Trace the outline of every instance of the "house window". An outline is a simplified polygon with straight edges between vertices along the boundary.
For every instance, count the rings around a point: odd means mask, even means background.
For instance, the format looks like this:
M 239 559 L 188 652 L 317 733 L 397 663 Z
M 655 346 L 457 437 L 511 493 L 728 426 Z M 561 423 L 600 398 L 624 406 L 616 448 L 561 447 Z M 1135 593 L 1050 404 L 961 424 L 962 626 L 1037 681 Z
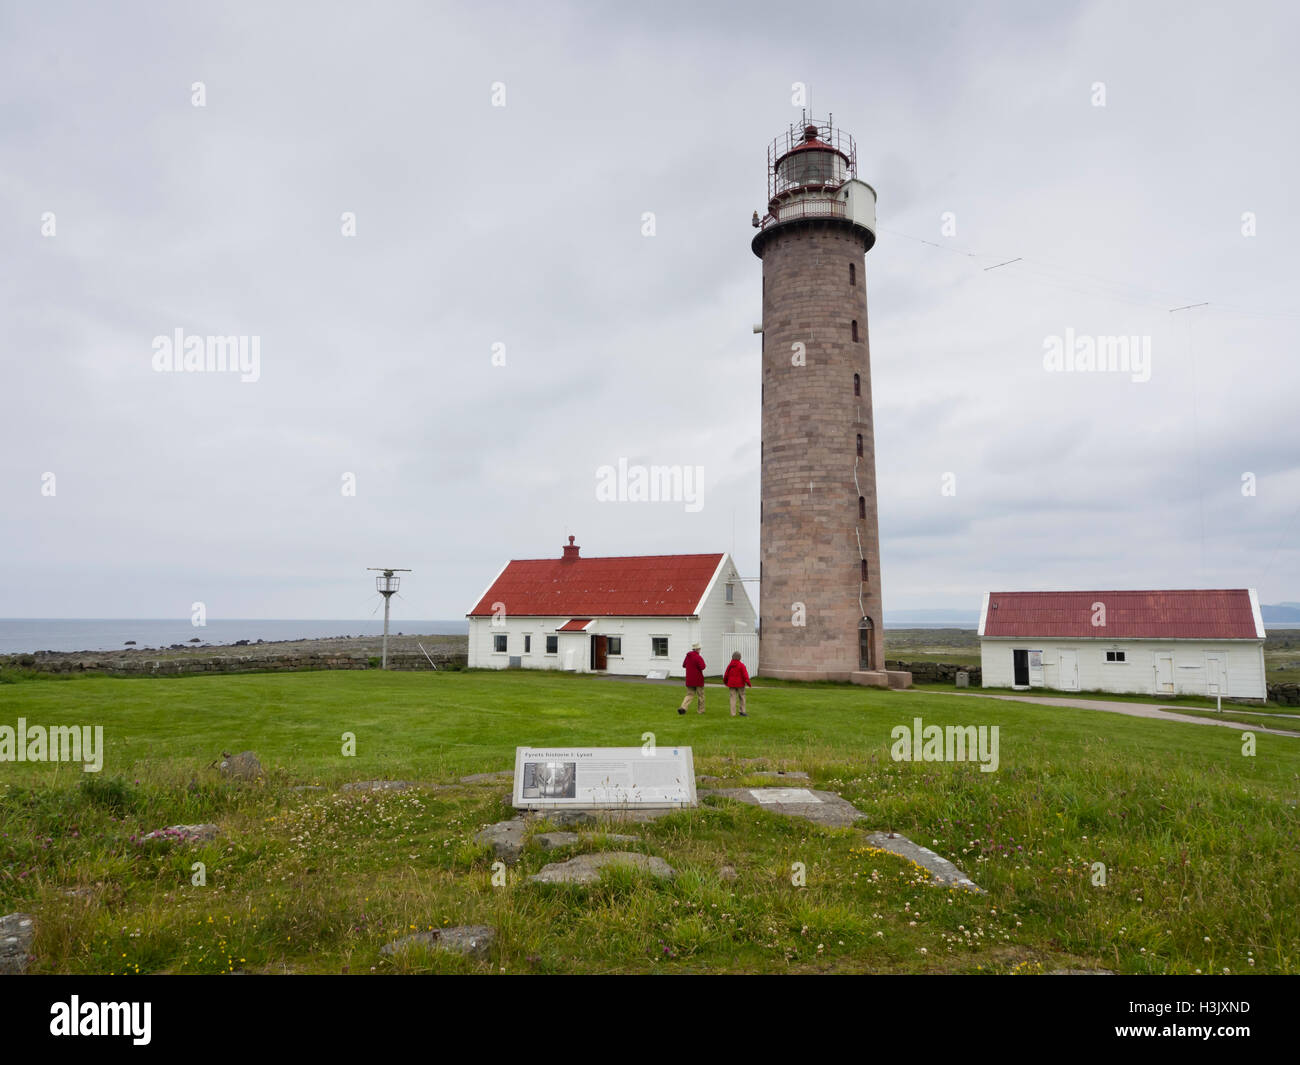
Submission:
M 857 434 L 856 442 L 857 454 L 859 457 L 863 457 L 864 453 L 863 437 L 862 434 Z
M 531 634 L 524 634 L 524 647 L 523 649 L 525 654 L 531 654 Z
M 853 263 L 849 263 L 849 277 L 851 286 L 856 286 L 856 265 Z
M 621 637 L 611 636 L 607 638 L 607 655 L 612 656 L 621 656 Z
M 508 638 L 506 634 L 496 634 L 493 636 L 494 652 L 499 653 L 505 653 L 507 650 L 507 640 Z
M 725 586 L 725 600 L 727 604 L 734 604 L 734 585 L 729 582 Z
M 853 376 L 854 396 L 861 396 L 861 388 L 860 375 L 855 373 Z
M 668 655 L 668 648 L 669 638 L 666 636 L 651 636 L 652 646 L 652 657 L 661 658 L 666 658 Z
M 1109 662 L 1126 663 L 1126 651 L 1113 651 L 1106 651 L 1106 661 Z
M 558 651 L 558 635 L 546 635 L 546 649 L 545 653 L 549 655 L 555 655 Z

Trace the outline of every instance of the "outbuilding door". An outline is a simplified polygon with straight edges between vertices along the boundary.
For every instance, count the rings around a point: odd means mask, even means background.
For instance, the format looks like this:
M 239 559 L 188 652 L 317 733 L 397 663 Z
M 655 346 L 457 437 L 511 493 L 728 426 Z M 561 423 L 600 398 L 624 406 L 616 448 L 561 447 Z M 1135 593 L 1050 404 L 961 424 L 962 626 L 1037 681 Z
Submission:
M 1155 694 L 1175 694 L 1173 656 L 1172 652 L 1155 652 Z
M 1062 649 L 1058 654 L 1059 670 L 1059 683 L 1061 690 L 1074 691 L 1079 690 L 1078 655 L 1077 651 L 1072 649 L 1068 650 Z
M 1027 687 L 1029 683 L 1028 649 L 1013 649 L 1013 685 L 1019 687 Z
M 1223 695 L 1228 695 L 1226 658 L 1225 654 L 1218 652 L 1206 653 L 1207 671 L 1206 669 L 1207 683 L 1206 695 L 1210 696 Z
M 591 635 L 591 667 L 593 671 L 603 671 L 607 669 L 607 637 L 603 635 Z

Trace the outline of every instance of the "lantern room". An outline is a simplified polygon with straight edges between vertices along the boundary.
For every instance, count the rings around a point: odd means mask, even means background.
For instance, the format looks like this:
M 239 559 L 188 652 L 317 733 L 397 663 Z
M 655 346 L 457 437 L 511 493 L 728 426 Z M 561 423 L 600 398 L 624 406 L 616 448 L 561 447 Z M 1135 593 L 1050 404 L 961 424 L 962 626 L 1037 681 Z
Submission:
M 801 142 L 778 158 L 775 164 L 773 194 L 778 195 L 791 190 L 810 186 L 837 188 L 850 176 L 849 156 L 821 139 L 817 125 L 809 124 L 803 129 Z

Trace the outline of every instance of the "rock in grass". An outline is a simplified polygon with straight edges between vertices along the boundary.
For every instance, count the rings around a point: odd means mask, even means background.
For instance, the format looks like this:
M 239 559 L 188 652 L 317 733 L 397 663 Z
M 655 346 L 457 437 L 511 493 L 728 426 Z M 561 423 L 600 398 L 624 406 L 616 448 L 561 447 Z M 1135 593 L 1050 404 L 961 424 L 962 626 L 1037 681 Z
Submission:
M 492 846 L 494 857 L 513 863 L 518 857 L 523 848 L 525 823 L 521 817 L 512 820 L 496 823 L 480 831 L 476 836 L 477 842 Z
M 415 786 L 414 782 L 399 780 L 370 780 L 368 781 L 356 781 L 347 783 L 341 786 L 341 791 L 363 791 L 367 792 L 384 791 L 397 791 L 409 789 Z
M 35 919 L 33 915 L 22 913 L 13 913 L 0 917 L 0 975 L 17 975 L 25 973 L 31 958 L 30 949 L 35 933 Z
M 261 763 L 253 751 L 244 751 L 232 757 L 223 759 L 218 766 L 223 775 L 230 779 L 246 781 L 253 781 L 259 779 L 262 775 Z
M 160 839 L 169 840 L 175 842 L 190 842 L 207 841 L 213 839 L 221 833 L 217 825 L 209 823 L 191 825 L 175 825 L 156 830 L 144 836 L 145 840 Z
M 719 879 L 725 881 L 734 881 L 738 879 L 738 875 L 734 866 L 728 864 L 721 867 L 719 871 Z
M 528 879 L 534 883 L 551 883 L 590 884 L 599 880 L 601 869 L 612 866 L 628 866 L 661 879 L 672 879 L 676 873 L 669 864 L 661 858 L 630 852 L 599 852 L 578 856 L 565 862 L 549 864 Z
M 381 948 L 381 954 L 391 956 L 411 947 L 420 945 L 433 949 L 475 958 L 485 958 L 497 934 L 490 926 L 471 925 L 436 929 L 411 935 L 387 944 Z
M 1103 969 L 1059 969 L 1047 972 L 1046 975 L 1115 975 L 1114 971 Z

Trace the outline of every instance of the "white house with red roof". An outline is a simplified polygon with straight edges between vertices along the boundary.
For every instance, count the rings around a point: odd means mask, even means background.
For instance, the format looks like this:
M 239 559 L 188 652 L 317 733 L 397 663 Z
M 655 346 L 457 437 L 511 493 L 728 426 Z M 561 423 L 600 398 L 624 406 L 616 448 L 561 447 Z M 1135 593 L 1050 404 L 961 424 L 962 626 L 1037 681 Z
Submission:
M 1099 691 L 1161 695 L 1193 694 L 1265 701 L 1267 690 L 1263 650 L 1265 631 L 1255 588 L 1199 590 L 1029 592 L 992 592 L 985 594 L 978 631 L 981 645 L 982 684 L 987 687 L 1047 688 L 1065 691 Z
M 756 614 L 734 563 L 726 553 L 582 558 L 572 535 L 560 558 L 508 561 L 469 613 L 468 665 L 472 668 L 527 668 L 644 676 L 653 671 L 683 677 L 682 658 L 698 641 L 710 675 L 721 674 L 734 649 L 739 651 L 751 675 L 759 670 Z

